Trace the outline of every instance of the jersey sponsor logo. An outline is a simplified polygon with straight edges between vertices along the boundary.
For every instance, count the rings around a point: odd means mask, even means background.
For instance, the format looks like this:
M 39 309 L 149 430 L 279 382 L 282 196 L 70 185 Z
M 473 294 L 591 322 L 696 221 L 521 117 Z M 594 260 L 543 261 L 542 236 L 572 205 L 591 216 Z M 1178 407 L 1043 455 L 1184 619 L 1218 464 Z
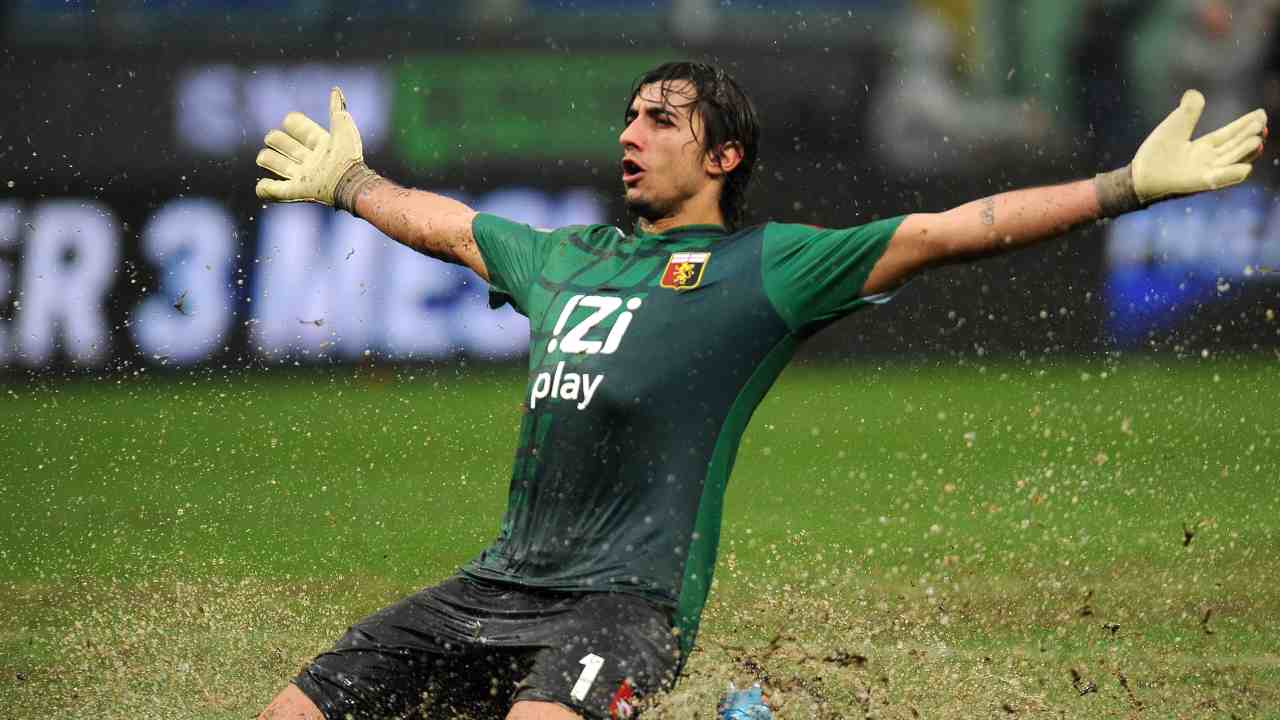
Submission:
M 575 295 L 563 306 L 547 348 L 549 353 L 560 352 L 570 354 L 611 354 L 617 350 L 633 318 L 633 311 L 638 310 L 644 301 L 639 297 L 633 297 L 625 301 L 626 309 L 619 314 L 605 340 L 585 338 L 591 331 L 624 306 L 624 300 L 615 296 Z M 565 332 L 565 327 L 571 315 L 577 308 L 586 308 L 594 311 Z
M 595 393 L 605 376 L 603 374 L 593 375 L 586 373 L 564 372 L 565 362 L 560 360 L 553 371 L 539 373 L 535 378 L 531 388 L 529 405 L 530 409 L 536 408 L 538 401 L 547 398 L 577 401 L 577 410 L 583 410 L 589 405 Z
M 641 307 L 643 300 L 639 296 L 624 300 L 618 296 L 596 295 L 575 295 L 568 300 L 562 309 L 547 347 L 548 353 L 581 354 L 612 354 L 618 350 L 637 310 Z M 604 374 L 565 372 L 566 361 L 559 361 L 553 370 L 538 373 L 531 386 L 529 404 L 530 410 L 536 408 L 539 400 L 550 398 L 577 401 L 576 409 L 583 410 L 588 406 L 604 378 Z M 578 308 L 592 311 L 570 327 L 569 319 Z M 617 314 L 607 332 L 592 332 Z
M 697 287 L 700 283 L 710 256 L 711 252 L 679 252 L 671 255 L 660 282 L 661 287 L 667 288 L 679 291 L 691 289 Z

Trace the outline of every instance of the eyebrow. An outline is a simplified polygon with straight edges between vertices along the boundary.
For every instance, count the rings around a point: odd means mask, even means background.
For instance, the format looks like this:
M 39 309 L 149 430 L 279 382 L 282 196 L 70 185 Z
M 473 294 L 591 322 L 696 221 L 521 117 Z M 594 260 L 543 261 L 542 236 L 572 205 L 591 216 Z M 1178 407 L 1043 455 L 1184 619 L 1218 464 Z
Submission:
M 678 115 L 669 107 L 664 105 L 649 105 L 644 108 L 644 113 L 647 117 L 654 118 L 664 117 L 669 120 L 673 121 L 677 119 Z M 634 108 L 629 108 L 625 116 L 629 122 L 639 116 L 639 112 Z

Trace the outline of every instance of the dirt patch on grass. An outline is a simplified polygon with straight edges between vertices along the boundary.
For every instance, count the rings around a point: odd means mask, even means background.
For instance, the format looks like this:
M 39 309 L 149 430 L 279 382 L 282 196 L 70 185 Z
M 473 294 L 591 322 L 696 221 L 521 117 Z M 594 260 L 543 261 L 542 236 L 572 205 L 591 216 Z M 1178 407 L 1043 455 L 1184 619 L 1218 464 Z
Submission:
M 1165 598 L 1133 590 L 1088 598 L 1094 613 L 1115 613 L 1127 623 L 1115 632 L 1103 628 L 1103 618 L 1068 607 L 1063 618 L 1042 608 L 1070 601 L 1083 607 L 1084 593 L 1046 593 L 1049 574 L 1015 583 L 992 582 L 932 595 L 911 584 L 851 576 L 798 585 L 782 581 L 755 590 L 733 578 L 708 606 L 698 646 L 677 689 L 651 702 L 645 717 L 676 720 L 709 719 L 727 682 L 763 684 L 780 719 L 1039 717 L 1261 717 L 1280 704 L 1280 658 L 1248 642 L 1249 627 L 1274 633 L 1273 602 L 1228 604 L 1208 635 L 1190 597 Z M 252 716 L 304 663 L 338 637 L 350 622 L 413 589 L 381 580 L 343 578 L 323 582 L 212 578 L 199 580 L 167 579 L 128 584 L 99 579 L 0 586 L 0 603 L 14 619 L 0 642 L 0 700 L 7 717 L 171 718 L 177 720 Z M 1138 632 L 1139 617 L 1154 630 Z

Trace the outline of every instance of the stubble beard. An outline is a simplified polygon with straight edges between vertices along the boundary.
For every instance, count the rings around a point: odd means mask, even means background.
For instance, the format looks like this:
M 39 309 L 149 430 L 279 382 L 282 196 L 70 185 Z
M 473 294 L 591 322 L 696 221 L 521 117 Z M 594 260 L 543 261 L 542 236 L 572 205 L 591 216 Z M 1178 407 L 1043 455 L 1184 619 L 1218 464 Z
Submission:
M 674 214 L 675 203 L 671 201 L 664 201 L 638 197 L 634 198 L 625 194 L 624 199 L 626 210 L 631 216 L 639 218 L 651 223 Z

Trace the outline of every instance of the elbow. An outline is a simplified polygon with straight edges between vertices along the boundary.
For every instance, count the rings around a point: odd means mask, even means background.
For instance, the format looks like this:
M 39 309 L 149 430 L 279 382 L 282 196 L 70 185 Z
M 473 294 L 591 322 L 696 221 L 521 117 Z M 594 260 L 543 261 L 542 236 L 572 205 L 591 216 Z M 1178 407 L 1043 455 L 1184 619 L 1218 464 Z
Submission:
M 953 239 L 940 236 L 928 241 L 922 251 L 923 258 L 921 264 L 923 269 L 938 267 L 957 262 L 964 259 L 964 246 Z
M 931 267 L 966 262 L 1001 254 L 1013 248 L 1012 238 L 1008 235 L 1001 236 L 996 230 L 988 212 L 984 209 L 979 224 L 957 216 L 951 211 L 937 215 L 937 221 L 932 224 L 932 230 L 923 241 L 925 247 L 922 251 L 928 259 L 925 263 Z
M 922 219 L 915 244 L 917 251 L 917 264 L 920 269 L 935 267 L 957 261 L 963 256 L 965 249 L 964 243 L 952 232 L 948 232 L 948 224 L 943 214 L 931 214 Z

